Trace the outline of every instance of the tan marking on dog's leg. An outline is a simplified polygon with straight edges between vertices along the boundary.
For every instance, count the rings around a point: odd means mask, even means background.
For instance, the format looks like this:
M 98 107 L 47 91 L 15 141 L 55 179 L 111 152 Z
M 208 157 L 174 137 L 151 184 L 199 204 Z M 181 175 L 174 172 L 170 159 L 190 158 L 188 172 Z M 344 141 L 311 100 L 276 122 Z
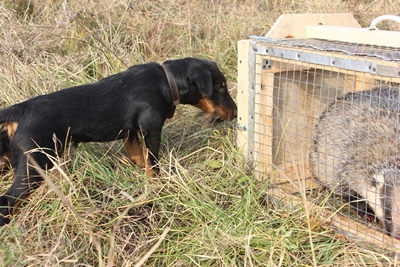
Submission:
M 10 160 L 11 156 L 11 153 L 7 152 L 1 155 L 0 156 L 0 173 L 1 175 L 4 171 L 5 172 L 10 169 L 11 164 Z
M 19 199 L 14 205 L 12 208 L 11 213 L 10 211 L 10 215 L 14 215 L 19 206 L 22 204 L 25 199 Z
M 140 168 L 145 168 L 145 164 L 144 155 L 141 147 L 139 144 L 139 142 L 137 134 L 135 133 L 124 138 L 124 143 L 126 150 L 127 155 L 130 160 L 137 166 Z
M 150 177 L 154 177 L 155 175 L 155 174 L 152 169 L 152 166 L 151 161 L 149 155 L 149 151 L 148 151 L 144 140 L 144 136 L 142 134 L 142 153 L 145 163 L 145 174 Z
M 150 177 L 155 177 L 159 174 L 159 170 L 152 165 L 152 162 L 150 158 L 150 154 L 151 152 L 147 149 L 145 141 L 145 138 L 142 134 L 142 149 L 143 157 L 145 160 L 145 174 Z
M 7 134 L 10 139 L 13 135 L 14 135 L 17 130 L 18 126 L 18 123 L 16 122 L 8 122 L 3 125 L 3 127 L 7 128 Z

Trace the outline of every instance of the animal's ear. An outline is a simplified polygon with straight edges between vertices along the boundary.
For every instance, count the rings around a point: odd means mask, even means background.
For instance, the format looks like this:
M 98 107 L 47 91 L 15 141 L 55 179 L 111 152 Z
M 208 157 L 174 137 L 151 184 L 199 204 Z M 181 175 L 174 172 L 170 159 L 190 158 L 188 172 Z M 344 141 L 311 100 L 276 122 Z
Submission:
M 207 97 L 211 97 L 213 91 L 212 82 L 212 77 L 210 71 L 206 69 L 196 68 L 192 68 L 194 69 L 189 69 L 188 76 L 188 80 L 190 84 L 194 84 L 198 87 L 199 91 Z

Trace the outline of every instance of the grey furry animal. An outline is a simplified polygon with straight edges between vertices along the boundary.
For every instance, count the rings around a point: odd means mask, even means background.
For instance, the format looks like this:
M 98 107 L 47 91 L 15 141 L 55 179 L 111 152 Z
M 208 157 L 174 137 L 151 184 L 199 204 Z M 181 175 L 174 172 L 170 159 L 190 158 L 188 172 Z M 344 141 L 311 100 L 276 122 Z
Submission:
M 366 91 L 349 93 L 333 101 L 320 116 L 316 125 L 316 130 L 311 150 L 310 158 L 312 173 L 322 185 L 336 193 L 341 195 L 355 207 L 360 215 L 369 220 L 379 219 L 384 225 L 387 232 L 395 238 L 400 239 L 400 109 L 400 97 L 399 90 L 391 87 L 379 87 Z

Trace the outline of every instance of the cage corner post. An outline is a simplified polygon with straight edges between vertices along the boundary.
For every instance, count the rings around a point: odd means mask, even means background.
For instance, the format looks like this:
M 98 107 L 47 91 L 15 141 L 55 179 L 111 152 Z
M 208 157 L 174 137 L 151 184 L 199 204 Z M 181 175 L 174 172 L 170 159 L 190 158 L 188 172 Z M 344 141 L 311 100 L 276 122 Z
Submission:
M 238 43 L 238 81 L 237 103 L 238 107 L 237 126 L 237 133 L 236 144 L 249 163 L 252 164 L 253 159 L 252 154 L 253 156 L 253 133 L 252 129 L 254 124 L 251 120 L 251 115 L 250 115 L 253 104 L 254 93 L 252 93 L 252 81 L 254 78 L 253 72 L 254 66 L 250 60 L 252 57 L 251 40 L 240 40 Z
M 238 93 L 237 97 L 238 109 L 238 119 L 237 146 L 245 156 L 250 165 L 254 168 L 257 177 L 262 179 L 266 177 L 271 168 L 273 162 L 272 149 L 273 135 L 272 131 L 273 93 L 273 86 L 267 88 L 266 84 L 273 84 L 274 75 L 266 75 L 268 70 L 265 67 L 266 61 L 263 57 L 263 51 L 256 51 L 260 48 L 255 40 L 241 40 L 238 44 Z

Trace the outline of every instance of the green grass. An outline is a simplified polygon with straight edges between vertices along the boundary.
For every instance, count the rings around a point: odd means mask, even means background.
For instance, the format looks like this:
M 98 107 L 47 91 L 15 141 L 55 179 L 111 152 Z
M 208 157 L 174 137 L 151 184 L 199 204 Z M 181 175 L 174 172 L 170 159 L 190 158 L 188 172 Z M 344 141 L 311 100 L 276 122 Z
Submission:
M 54 185 L 45 182 L 26 202 L 7 227 L 0 228 L 0 266 L 133 266 L 141 260 L 145 262 L 143 266 L 377 266 L 377 261 L 383 266 L 395 265 L 397 260 L 376 249 L 369 249 L 346 239 L 316 219 L 322 208 L 318 206 L 307 212 L 303 204 L 291 208 L 274 204 L 265 196 L 269 181 L 261 181 L 254 177 L 244 158 L 235 146 L 234 122 L 221 124 L 213 128 L 202 126 L 196 108 L 178 105 L 175 117 L 167 121 L 163 131 L 159 177 L 150 179 L 127 160 L 121 142 L 102 144 L 82 144 L 73 148 L 63 157 L 56 160 L 56 169 L 48 173 Z M 216 61 L 228 79 L 231 94 L 236 97 L 237 55 L 237 41 L 253 35 L 265 35 L 281 13 L 351 12 L 364 27 L 380 14 L 399 14 L 399 4 L 394 1 L 271 1 L 240 0 L 202 1 L 85 1 L 6 0 L 0 3 L 0 103 L 10 105 L 40 94 L 48 93 L 70 86 L 94 81 L 125 69 L 132 64 L 192 56 Z M 0 177 L 0 192 L 4 192 L 11 184 L 12 173 Z M 389 23 L 382 26 L 388 28 L 397 27 Z

